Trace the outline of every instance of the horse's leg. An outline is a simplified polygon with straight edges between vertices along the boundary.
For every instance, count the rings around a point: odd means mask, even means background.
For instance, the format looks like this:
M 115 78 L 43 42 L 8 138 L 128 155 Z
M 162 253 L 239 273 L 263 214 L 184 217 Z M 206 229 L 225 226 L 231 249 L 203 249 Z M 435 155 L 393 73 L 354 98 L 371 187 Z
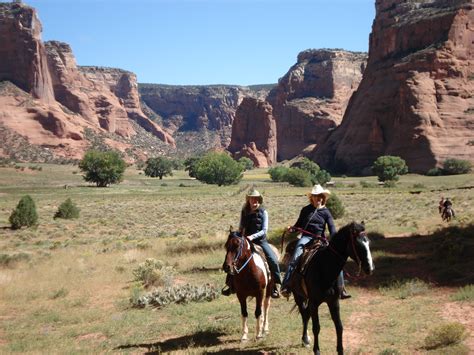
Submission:
M 264 318 L 263 325 L 263 334 L 265 335 L 269 333 L 269 309 L 271 301 L 270 294 L 267 289 L 267 292 L 265 296 L 263 308 L 263 314 Z
M 247 300 L 246 296 L 238 296 L 241 308 L 242 331 L 241 341 L 243 342 L 248 340 L 248 319 L 247 304 Z
M 340 312 L 339 299 L 335 298 L 328 303 L 328 306 L 330 311 L 331 317 L 334 323 L 336 331 L 337 337 L 337 351 L 338 355 L 340 355 L 344 353 L 343 348 L 343 328 L 342 321 L 340 317 Z
M 256 300 L 255 319 L 256 317 L 256 339 L 259 339 L 263 337 L 263 326 L 264 318 L 262 314 L 262 308 L 263 300 L 264 290 L 260 290 L 262 291 L 257 295 Z
M 316 304 L 318 305 L 310 304 L 310 311 L 312 322 L 312 327 L 314 339 L 314 343 L 313 350 L 314 354 L 320 355 L 319 344 L 319 338 L 318 340 L 320 329 L 320 325 L 318 312 L 318 308 L 320 304 L 321 303 Z
M 308 334 L 308 324 L 310 317 L 310 313 L 308 304 L 305 308 L 304 301 L 301 297 L 295 295 L 295 300 L 298 306 L 300 314 L 301 314 L 303 326 L 302 338 L 302 342 L 303 346 L 308 347 L 310 346 L 311 339 L 309 335 Z

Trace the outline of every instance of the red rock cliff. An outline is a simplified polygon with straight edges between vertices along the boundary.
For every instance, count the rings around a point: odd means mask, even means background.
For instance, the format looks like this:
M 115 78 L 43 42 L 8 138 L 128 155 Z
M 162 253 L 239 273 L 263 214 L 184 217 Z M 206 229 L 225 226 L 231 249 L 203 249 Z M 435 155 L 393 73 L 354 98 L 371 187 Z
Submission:
M 54 102 L 54 97 L 49 73 L 46 60 L 45 49 L 41 39 L 42 26 L 38 18 L 36 10 L 28 6 L 17 3 L 0 3 L 0 81 L 10 81 L 20 88 L 34 97 L 44 102 L 49 103 Z
M 238 159 L 242 157 L 248 157 L 253 161 L 255 166 L 262 167 L 267 167 L 276 163 L 276 128 L 275 121 L 272 114 L 272 106 L 267 102 L 248 97 L 243 99 L 236 112 L 236 116 L 232 128 L 232 136 L 230 145 L 227 149 Z
M 382 155 L 396 155 L 405 159 L 411 172 L 422 172 L 439 165 L 447 158 L 467 159 L 474 163 L 474 62 L 474 13 L 472 0 L 433 0 L 429 1 L 413 0 L 376 0 L 376 14 L 371 33 L 368 65 L 358 90 L 351 98 L 342 123 L 322 146 L 316 148 L 315 159 L 324 166 L 341 171 L 367 172 L 375 159 Z
M 322 50 L 308 50 L 301 52 L 298 56 L 297 63 L 280 79 L 277 87 L 270 92 L 267 99 L 273 107 L 273 114 L 276 119 L 278 143 L 278 160 L 290 159 L 296 156 L 320 143 L 327 134 L 328 130 L 335 128 L 340 122 L 350 96 L 357 88 L 362 77 L 366 62 L 366 54 L 337 50 L 320 49 Z

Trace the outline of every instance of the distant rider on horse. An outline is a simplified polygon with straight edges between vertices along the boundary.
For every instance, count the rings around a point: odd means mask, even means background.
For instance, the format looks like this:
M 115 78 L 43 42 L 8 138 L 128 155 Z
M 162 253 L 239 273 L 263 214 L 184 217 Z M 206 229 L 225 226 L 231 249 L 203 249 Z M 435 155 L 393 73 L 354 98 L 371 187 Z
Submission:
M 268 222 L 268 213 L 262 205 L 263 199 L 262 195 L 257 190 L 253 189 L 246 197 L 246 202 L 242 209 L 241 214 L 239 230 L 241 234 L 254 244 L 259 245 L 262 249 L 266 257 L 275 285 L 271 295 L 272 298 L 276 298 L 280 297 L 281 280 L 279 264 L 278 260 L 270 245 L 267 240 Z M 227 296 L 234 292 L 232 278 L 233 277 L 228 273 L 226 281 L 226 287 L 222 290 L 222 294 Z
M 443 204 L 443 208 L 442 215 L 443 217 L 449 208 L 450 208 L 453 219 L 455 216 L 455 212 L 453 208 L 452 207 L 452 203 L 450 199 L 448 198 L 447 197 Z

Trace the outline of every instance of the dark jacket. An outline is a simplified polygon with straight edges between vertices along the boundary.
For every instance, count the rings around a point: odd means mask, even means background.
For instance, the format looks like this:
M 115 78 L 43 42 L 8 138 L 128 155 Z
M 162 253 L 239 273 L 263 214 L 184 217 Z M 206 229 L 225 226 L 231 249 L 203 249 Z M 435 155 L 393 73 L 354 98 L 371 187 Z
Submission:
M 252 241 L 256 242 L 260 240 L 266 239 L 266 234 L 267 230 L 264 227 L 268 228 L 268 218 L 265 210 L 263 207 L 259 207 L 255 212 L 249 212 L 244 208 L 241 213 L 240 227 L 241 231 L 244 231 L 246 237 L 257 233 L 259 235 Z
M 325 236 L 325 228 L 327 224 L 330 236 L 336 234 L 336 230 L 333 218 L 329 210 L 325 207 L 317 209 L 311 204 L 309 204 L 302 209 L 298 219 L 294 226 L 295 227 L 303 229 L 308 232 L 314 234 L 318 235 Z M 311 234 L 305 234 L 303 231 L 303 235 L 310 236 L 311 238 Z

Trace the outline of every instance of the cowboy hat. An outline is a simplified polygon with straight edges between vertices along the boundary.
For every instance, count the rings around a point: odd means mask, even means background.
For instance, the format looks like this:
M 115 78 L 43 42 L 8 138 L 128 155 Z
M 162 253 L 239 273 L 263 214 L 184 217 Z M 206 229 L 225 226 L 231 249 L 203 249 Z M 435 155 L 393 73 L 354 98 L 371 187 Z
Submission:
M 263 198 L 261 194 L 255 189 L 253 189 L 249 191 L 249 192 L 246 196 L 247 201 L 250 197 L 257 197 L 260 204 L 262 204 L 263 200 Z
M 320 184 L 315 184 L 317 185 L 314 185 L 310 193 L 308 193 L 308 196 L 313 195 L 318 195 L 322 194 L 326 196 L 327 199 L 331 193 L 329 190 L 323 188 Z

